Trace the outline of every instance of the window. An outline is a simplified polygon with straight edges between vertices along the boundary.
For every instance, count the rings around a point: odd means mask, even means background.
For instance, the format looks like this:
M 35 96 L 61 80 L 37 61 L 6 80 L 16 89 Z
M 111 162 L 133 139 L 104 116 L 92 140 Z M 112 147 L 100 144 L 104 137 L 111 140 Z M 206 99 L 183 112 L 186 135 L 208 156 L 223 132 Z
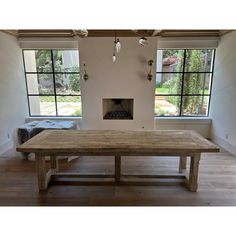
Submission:
M 209 105 L 211 93 L 211 85 L 213 73 L 214 60 L 215 50 L 211 49 L 170 49 L 172 50 L 163 49 L 157 51 L 157 66 L 156 79 L 155 102 L 155 116 L 208 116 Z
M 80 83 L 79 60 L 78 50 L 23 50 L 24 65 L 29 107 L 29 112 L 30 116 L 81 116 L 81 98 Z

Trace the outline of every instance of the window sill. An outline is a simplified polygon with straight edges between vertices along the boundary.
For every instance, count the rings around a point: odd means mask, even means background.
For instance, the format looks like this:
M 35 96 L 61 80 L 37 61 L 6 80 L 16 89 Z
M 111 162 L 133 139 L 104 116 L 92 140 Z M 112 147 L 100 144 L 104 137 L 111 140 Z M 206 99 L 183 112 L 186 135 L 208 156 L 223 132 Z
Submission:
M 33 117 L 27 117 L 25 121 L 27 123 L 32 121 L 47 120 L 61 120 L 76 121 L 81 121 L 82 119 L 82 117 L 52 117 L 44 116 L 46 117 L 40 116 L 35 116 Z
M 158 123 L 165 124 L 163 123 L 180 124 L 186 123 L 197 124 L 211 124 L 212 120 L 211 118 L 207 117 L 154 117 L 155 122 Z

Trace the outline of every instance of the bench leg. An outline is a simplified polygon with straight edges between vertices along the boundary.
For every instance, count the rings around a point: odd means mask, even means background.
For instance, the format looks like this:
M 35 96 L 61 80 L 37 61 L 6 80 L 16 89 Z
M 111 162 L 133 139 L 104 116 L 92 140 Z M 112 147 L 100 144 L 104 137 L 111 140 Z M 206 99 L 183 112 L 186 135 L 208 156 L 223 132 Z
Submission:
M 120 182 L 121 170 L 121 157 L 119 156 L 115 156 L 115 180 L 117 183 Z
M 183 172 L 186 168 L 187 157 L 185 156 L 180 156 L 179 161 L 179 173 L 183 173 Z
M 36 160 L 36 166 L 38 178 L 38 185 L 39 191 L 42 191 L 47 189 L 47 184 L 48 184 L 47 180 L 46 171 L 46 167 L 45 156 L 42 154 L 36 154 L 38 153 L 35 154 Z
M 200 157 L 200 153 L 197 153 L 192 156 L 191 157 L 190 167 L 189 180 L 189 190 L 193 192 L 196 192 L 198 187 L 198 179 L 199 165 Z

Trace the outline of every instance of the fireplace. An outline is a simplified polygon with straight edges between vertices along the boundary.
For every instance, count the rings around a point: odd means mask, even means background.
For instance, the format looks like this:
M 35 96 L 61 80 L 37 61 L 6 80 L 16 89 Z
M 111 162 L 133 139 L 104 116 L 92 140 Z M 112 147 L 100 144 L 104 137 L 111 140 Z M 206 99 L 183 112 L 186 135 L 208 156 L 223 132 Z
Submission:
M 112 119 L 119 120 L 132 120 L 133 118 L 133 107 L 134 99 L 118 98 L 111 98 L 107 99 L 107 98 L 102 100 L 103 104 L 103 119 L 106 120 L 114 120 Z

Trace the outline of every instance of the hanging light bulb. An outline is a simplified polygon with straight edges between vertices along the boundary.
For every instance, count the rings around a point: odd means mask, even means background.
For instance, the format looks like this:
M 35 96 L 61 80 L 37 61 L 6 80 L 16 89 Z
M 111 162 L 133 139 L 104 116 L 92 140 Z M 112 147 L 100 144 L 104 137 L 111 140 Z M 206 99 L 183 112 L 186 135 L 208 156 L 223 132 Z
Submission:
M 83 38 L 88 36 L 88 30 L 84 29 L 79 29 L 81 30 L 73 30 L 73 35 L 75 38 L 82 37 Z
M 121 44 L 119 40 L 120 39 L 117 39 L 115 45 L 116 43 L 116 52 L 119 53 L 121 49 Z
M 113 52 L 112 61 L 115 62 L 116 60 L 116 55 L 115 55 L 117 48 L 117 43 L 116 34 L 116 30 L 115 33 L 115 37 L 114 41 Z M 119 40 L 118 39 L 118 41 L 119 41 Z
M 147 46 L 148 42 L 147 38 L 143 37 L 142 36 L 139 40 L 139 44 L 144 47 Z
M 116 60 L 116 57 L 114 53 L 112 57 L 113 62 L 117 61 Z
M 88 35 L 88 30 L 84 29 L 82 29 L 81 28 L 80 33 L 83 37 L 87 37 Z

